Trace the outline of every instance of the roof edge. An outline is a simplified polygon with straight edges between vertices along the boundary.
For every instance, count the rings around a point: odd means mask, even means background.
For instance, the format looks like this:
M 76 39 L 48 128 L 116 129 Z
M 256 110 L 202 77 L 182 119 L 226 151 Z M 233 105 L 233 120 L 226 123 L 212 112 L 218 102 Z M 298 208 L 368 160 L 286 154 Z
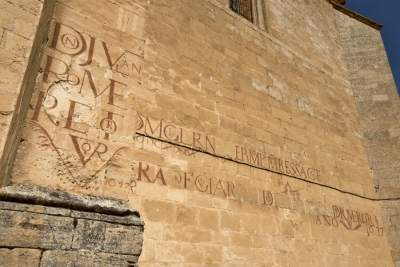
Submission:
M 331 2 L 342 5 L 346 4 L 346 0 L 329 0 L 329 2 Z
M 344 2 L 345 4 L 345 0 L 328 0 L 332 5 L 334 9 L 335 9 L 347 15 L 348 16 L 357 20 L 377 30 L 380 30 L 383 26 L 383 25 L 368 18 L 349 9 L 343 6 L 336 3 L 337 1 Z

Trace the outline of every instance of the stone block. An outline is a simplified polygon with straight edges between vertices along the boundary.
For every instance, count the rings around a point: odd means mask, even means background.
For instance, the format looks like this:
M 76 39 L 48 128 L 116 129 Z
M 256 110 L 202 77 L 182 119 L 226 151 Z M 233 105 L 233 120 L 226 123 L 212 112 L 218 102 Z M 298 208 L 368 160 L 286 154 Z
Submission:
M 143 226 L 145 224 L 138 217 L 133 215 L 129 216 L 115 216 L 106 214 L 94 213 L 90 212 L 72 211 L 71 213 L 71 217 L 98 221 L 96 220 L 107 222 L 120 224 L 129 225 Z
M 142 47 L 144 43 L 145 42 L 138 39 L 137 39 L 126 33 L 116 29 L 104 24 L 102 27 L 102 29 L 100 38 L 108 39 L 113 41 L 116 45 L 126 49 L 126 50 L 135 54 L 139 56 L 143 56 L 143 51 Z
M 197 208 L 196 208 L 192 206 L 188 206 L 178 205 L 176 211 L 176 221 L 177 223 L 190 224 L 197 224 L 198 211 Z
M 203 265 L 204 263 L 204 247 L 197 244 L 189 243 L 184 243 L 182 247 L 182 254 L 184 258 L 183 257 L 185 263 L 190 264 Z
M 240 231 L 240 217 L 239 213 L 237 213 L 226 211 L 222 211 L 221 214 L 221 228 L 228 229 L 232 231 Z
M 137 267 L 138 257 L 134 256 L 126 255 L 116 255 L 104 253 L 96 253 L 88 251 L 70 251 L 50 250 L 44 252 L 42 258 L 40 267 L 113 267 L 117 266 L 130 267 Z
M 27 23 L 22 20 L 15 20 L 15 25 L 14 32 L 19 35 L 27 39 L 33 40 L 34 34 L 33 36 L 35 29 L 32 24 Z
M 31 42 L 25 38 L 10 31 L 5 31 L 2 39 L 0 45 L 3 48 L 16 55 L 17 56 L 22 56 L 26 58 L 28 57 L 31 50 L 30 48 L 31 44 Z
M 29 207 L 29 205 L 28 205 L 17 203 L 10 202 L 0 201 L 0 209 L 5 210 L 22 211 L 26 211 Z
M 281 228 L 281 233 L 283 236 L 287 236 L 293 238 L 294 236 L 294 227 L 293 222 L 292 222 L 288 220 L 280 220 Z
M 137 15 L 132 12 L 122 9 L 120 9 L 119 16 L 118 15 L 117 29 L 127 33 L 139 39 L 144 39 L 143 36 L 145 22 L 145 18 L 141 17 Z
M 12 30 L 13 24 L 13 17 L 8 14 L 4 13 L 5 12 L 0 12 L 0 28 L 3 28 L 8 30 Z
M 4 94 L 0 93 L 0 112 L 5 111 L 5 112 L 9 111 L 13 111 L 14 109 L 15 104 L 16 100 L 16 95 L 6 94 Z
M 213 237 L 213 233 L 212 231 L 207 229 L 194 227 L 191 227 L 186 230 L 190 233 L 191 237 L 190 238 L 191 243 L 209 243 L 211 242 Z
M 260 219 L 258 215 L 254 214 L 242 214 L 241 219 L 242 228 L 245 232 L 250 233 L 259 233 L 261 228 Z
M 101 22 L 74 9 L 60 2 L 56 7 L 54 13 L 54 17 L 58 20 L 62 20 L 64 24 L 74 28 L 79 29 L 83 31 L 88 34 L 95 35 L 100 31 L 102 24 Z
M 173 222 L 175 217 L 175 208 L 174 204 L 155 200 L 147 199 L 143 202 L 144 215 L 148 220 L 162 222 Z
M 0 1 L 0 10 L 1 10 L 9 14 L 15 18 L 19 18 L 24 20 L 25 21 L 33 24 L 37 23 L 38 18 L 37 17 L 38 14 L 35 14 L 24 10 L 19 7 L 15 6 L 13 3 L 6 1 Z
M 0 209 L 6 210 L 21 211 L 26 211 L 32 213 L 39 213 L 51 215 L 59 215 L 64 216 L 66 217 L 70 215 L 71 211 L 67 209 L 49 207 L 36 205 L 23 204 L 19 203 L 11 202 L 0 201 Z
M 31 213 L 14 211 L 0 210 L 0 246 L 51 249 L 67 249 L 71 247 L 72 237 L 74 225 L 72 217 L 70 218 Z
M 206 228 L 216 230 L 218 229 L 219 222 L 220 220 L 220 216 L 218 211 L 210 209 L 201 209 L 200 212 L 199 218 L 199 222 L 200 226 Z
M 132 215 L 132 217 L 138 219 L 138 213 L 125 202 L 107 198 L 88 196 L 80 197 L 60 191 L 55 191 L 48 188 L 30 186 L 19 184 L 14 184 L 1 188 L 0 193 L 1 199 L 5 199 L 8 201 L 15 201 L 24 200 L 25 203 L 33 203 L 40 202 L 43 206 L 58 207 L 64 207 L 73 210 L 72 216 L 78 218 L 84 218 L 94 220 L 103 220 L 103 216 L 114 222 L 116 218 L 125 218 L 129 217 L 131 219 L 128 215 Z M 6 205 L 13 205 L 29 207 L 34 212 L 40 212 L 45 207 L 41 206 L 36 206 L 14 203 L 9 203 Z M 122 221 L 123 224 L 127 224 L 127 221 Z M 139 225 L 143 225 L 141 221 Z M 131 221 L 136 223 L 136 220 Z
M 111 224 L 107 223 L 106 225 L 106 229 L 104 245 L 104 251 L 106 252 L 118 254 L 123 254 L 140 255 L 142 248 L 143 239 L 142 234 L 142 228 L 140 227 Z
M 106 228 L 106 223 L 104 222 L 79 219 L 76 227 L 72 248 L 77 249 L 81 249 L 93 251 L 99 251 L 103 250 Z
M 14 55 L 9 53 L 6 49 L 0 48 L 0 64 L 1 66 L 5 66 L 8 70 L 8 71 L 18 73 L 20 74 L 23 70 L 24 64 L 24 59 L 22 56 L 18 57 Z M 3 32 L 0 28 L 0 34 L 3 34 Z
M 0 81 L 0 91 L 8 92 L 11 93 L 15 93 L 17 90 L 17 86 L 21 79 L 21 74 L 10 71 L 6 67 L 0 66 L 0 71 L 2 74 L 2 78 Z M 9 51 L 6 52 L 9 53 Z M 1 43 L 0 45 L 1 47 Z
M 76 0 L 69 0 L 64 3 L 71 8 L 81 13 L 101 21 L 103 23 L 107 24 L 111 26 L 115 26 L 118 19 L 118 6 L 109 1 L 105 0 L 91 0 L 83 2 Z M 93 8 L 95 4 L 96 8 Z
M 40 262 L 41 252 L 40 250 L 34 249 L 25 249 L 21 248 L 9 249 L 4 248 L 0 249 L 0 266 L 5 267 L 38 267 Z

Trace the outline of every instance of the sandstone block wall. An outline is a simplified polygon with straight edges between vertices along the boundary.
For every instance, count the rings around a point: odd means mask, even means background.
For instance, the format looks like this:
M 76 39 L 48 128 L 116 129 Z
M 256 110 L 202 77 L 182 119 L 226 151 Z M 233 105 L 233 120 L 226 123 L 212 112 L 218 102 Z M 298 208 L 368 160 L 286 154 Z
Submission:
M 392 253 L 396 266 L 400 266 L 399 221 L 399 174 L 400 159 L 399 134 L 399 127 L 400 101 L 382 40 L 379 31 L 365 24 L 338 13 L 338 21 L 340 25 L 342 40 L 355 98 L 368 154 L 377 194 L 382 199 L 381 203 L 384 221 Z
M 25 72 L 33 41 L 36 31 L 36 27 L 38 23 L 43 1 L 22 1 L 11 3 L 7 1 L 1 1 L 1 13 L 0 27 L 1 39 L 0 43 L 1 59 L 1 73 L 2 71 L 0 104 L 1 110 L 1 121 L 0 148 L 2 153 L 5 140 L 8 133 L 9 126 L 19 92 L 24 72 Z
M 109 208 L 107 214 L 94 212 L 106 203 L 110 206 L 110 200 L 97 198 L 96 209 L 91 209 L 90 201 L 71 198 L 69 203 L 64 203 L 64 206 L 71 206 L 71 209 L 58 207 L 60 203 L 57 198 L 69 196 L 66 194 L 60 194 L 54 191 L 23 187 L 17 187 L 12 192 L 8 189 L 0 191 L 1 199 L 9 199 L 16 200 L 20 202 L 0 201 L 0 265 L 6 267 L 25 266 L 29 267 L 46 266 L 50 267 L 73 266 L 94 266 L 99 267 L 110 266 L 119 266 L 132 267 L 137 266 L 138 259 L 142 249 L 142 243 L 143 223 L 135 213 L 122 216 Z M 23 202 L 36 202 L 43 202 L 46 206 L 36 205 Z M 117 212 L 123 207 L 116 207 Z M 84 207 L 88 211 L 81 211 Z M 44 194 L 47 198 L 41 198 Z M 114 203 L 118 206 L 122 203 Z
M 396 185 L 398 177 L 399 152 L 397 148 L 399 138 L 397 117 L 400 112 L 400 103 L 396 87 L 381 37 L 380 32 L 372 28 L 365 24 L 347 17 L 339 13 L 340 18 L 338 20 L 341 24 L 341 35 L 348 65 L 352 85 L 357 106 L 360 116 L 360 121 L 363 131 L 363 135 L 365 142 L 379 195 L 383 198 L 387 198 L 398 197 L 398 191 Z
M 1 35 L 0 44 L 0 51 L 1 55 L 0 64 L 2 74 L 0 84 L 0 160 L 0 185 L 3 186 L 9 183 L 9 179 L 12 167 L 14 163 L 16 152 L 27 112 L 34 88 L 36 76 L 42 56 L 45 41 L 49 27 L 49 22 L 53 12 L 55 0 L 39 1 L 1 1 L 1 12 L 0 31 Z
M 120 0 L 66 1 L 57 1 L 34 90 L 11 178 L 11 183 L 45 187 L 80 195 L 92 195 L 116 198 L 127 202 L 140 213 L 145 222 L 143 252 L 139 259 L 140 266 L 393 266 L 382 219 L 380 204 L 375 201 L 376 194 L 342 47 L 334 8 L 325 0 L 297 1 L 265 1 L 267 32 L 261 29 L 229 9 L 229 0 L 194 1 L 184 0 L 124 1 Z

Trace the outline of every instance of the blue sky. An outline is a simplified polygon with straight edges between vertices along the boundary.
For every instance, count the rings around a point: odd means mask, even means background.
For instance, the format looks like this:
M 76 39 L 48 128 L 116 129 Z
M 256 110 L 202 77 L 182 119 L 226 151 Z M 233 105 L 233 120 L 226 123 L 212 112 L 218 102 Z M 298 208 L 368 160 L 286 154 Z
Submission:
M 400 0 L 347 0 L 345 7 L 350 9 L 383 25 L 381 33 L 395 80 L 396 82 L 398 91 L 400 91 Z

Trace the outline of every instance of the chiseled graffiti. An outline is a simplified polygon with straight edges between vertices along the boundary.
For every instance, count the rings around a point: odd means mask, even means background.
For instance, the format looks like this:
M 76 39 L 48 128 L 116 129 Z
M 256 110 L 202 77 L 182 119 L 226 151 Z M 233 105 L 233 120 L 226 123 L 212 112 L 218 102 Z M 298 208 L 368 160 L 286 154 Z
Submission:
M 130 166 L 129 158 L 134 142 L 134 129 L 136 114 L 134 89 L 140 85 L 134 79 L 141 72 L 140 57 L 119 48 L 111 46 L 105 42 L 60 23 L 56 21 L 53 35 L 45 57 L 40 80 L 37 84 L 37 92 L 32 105 L 34 109 L 31 118 L 31 126 L 41 146 L 50 146 L 64 166 L 73 183 L 82 188 L 97 178 L 105 169 L 121 165 Z M 114 183 L 110 180 L 105 183 L 110 185 Z

